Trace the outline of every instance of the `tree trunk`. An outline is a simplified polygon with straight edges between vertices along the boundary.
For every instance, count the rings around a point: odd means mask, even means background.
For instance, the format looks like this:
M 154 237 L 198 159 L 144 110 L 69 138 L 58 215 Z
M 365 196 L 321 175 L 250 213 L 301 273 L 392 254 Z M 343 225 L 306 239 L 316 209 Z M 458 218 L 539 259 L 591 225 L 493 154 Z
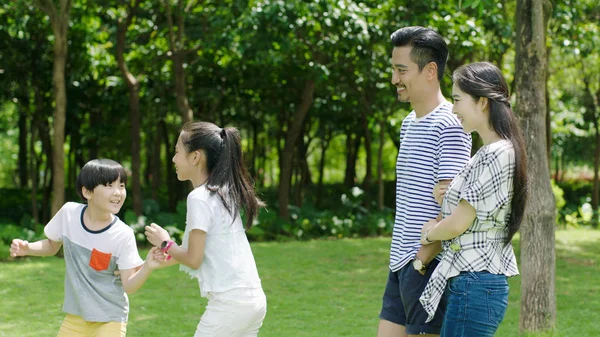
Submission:
M 185 53 L 184 46 L 184 16 L 188 8 L 183 9 L 183 0 L 178 0 L 177 27 L 177 35 L 175 35 L 175 29 L 172 16 L 170 0 L 166 0 L 164 1 L 167 13 L 167 21 L 169 29 L 169 42 L 171 54 L 171 59 L 173 63 L 173 72 L 175 84 L 176 102 L 184 124 L 192 120 L 193 120 L 193 111 L 189 103 L 186 90 L 186 73 L 183 66 Z
M 35 117 L 33 117 L 30 126 L 31 133 L 30 136 L 29 150 L 29 154 L 30 159 L 29 164 L 30 165 L 29 170 L 31 173 L 31 190 L 30 197 L 31 205 L 32 217 L 36 226 L 36 233 L 39 233 L 37 226 L 40 222 L 38 211 L 37 193 L 38 189 L 38 171 L 37 158 L 35 148 L 35 144 L 37 136 L 37 127 L 35 124 Z
M 24 81 L 20 83 L 20 90 L 18 103 L 19 111 L 19 119 L 18 123 L 19 133 L 19 139 L 18 166 L 19 186 L 22 188 L 27 188 L 29 179 L 28 166 L 28 150 L 29 150 L 27 141 L 28 131 L 28 120 L 31 115 L 29 108 L 30 104 L 29 99 L 29 92 L 28 81 Z
M 321 204 L 323 193 L 323 189 L 324 171 L 326 159 L 326 152 L 329 146 L 332 135 L 332 128 L 325 126 L 325 130 L 323 138 L 321 140 L 321 156 L 319 162 L 319 175 L 317 189 L 317 194 L 315 204 L 318 209 Z
M 595 204 L 593 201 L 593 209 L 594 215 L 593 224 L 596 229 L 598 226 L 598 208 L 600 188 L 599 174 L 600 164 L 600 128 L 599 124 L 600 112 L 600 86 L 596 92 L 594 104 L 594 117 L 596 136 L 596 148 L 594 168 L 594 178 L 593 195 L 592 199 L 596 198 L 595 199 Z M 600 83 L 600 77 L 599 79 L 599 85 Z
M 67 102 L 65 80 L 65 67 L 67 55 L 67 35 L 69 23 L 69 17 L 72 1 L 70 0 L 60 0 L 60 8 L 57 8 L 52 0 L 37 0 L 34 4 L 49 16 L 54 36 L 54 54 L 53 79 L 55 102 L 55 109 L 53 127 L 54 134 L 53 163 L 52 175 L 53 174 L 51 217 L 63 206 L 64 202 L 65 183 L 64 170 L 64 140 L 66 116 L 66 106 Z
M 355 185 L 356 171 L 356 164 L 358 153 L 358 149 L 360 148 L 361 138 L 362 138 L 360 134 L 356 134 L 349 130 L 347 134 L 346 141 L 346 165 L 344 183 L 344 187 L 350 188 Z
M 367 116 L 367 111 L 371 112 L 367 103 L 361 110 L 361 122 L 362 130 L 364 137 L 364 145 L 366 156 L 366 172 L 362 183 L 364 191 L 368 191 L 370 189 L 372 182 L 372 162 L 371 139 L 371 134 L 369 128 L 369 122 Z M 365 201 L 368 205 L 368 199 L 366 196 L 370 194 L 366 193 L 365 196 Z
M 169 133 L 165 121 L 161 119 L 161 120 L 158 124 L 161 136 L 164 141 L 166 158 L 165 159 L 165 179 L 167 186 L 168 203 L 168 207 L 171 212 L 175 212 L 176 208 L 177 201 L 176 182 L 176 175 L 173 168 L 172 158 L 174 154 L 173 151 L 174 144 L 171 144 L 169 137 Z
M 522 275 L 520 328 L 522 332 L 535 332 L 554 329 L 556 317 L 555 273 L 555 202 L 551 187 L 546 146 L 546 99 L 545 95 L 547 64 L 545 41 L 546 24 L 548 16 L 544 15 L 544 0 L 517 0 L 517 24 L 515 86 L 517 98 L 517 109 L 521 117 L 528 157 L 528 176 L 530 180 L 529 197 L 521 230 L 521 268 Z
M 591 204 L 593 212 L 592 225 L 594 228 L 598 228 L 598 215 L 599 193 L 599 177 L 600 155 L 600 130 L 598 120 L 599 119 L 595 116 L 594 124 L 595 136 L 594 166 L 593 182 L 593 186 L 592 199 Z
M 142 199 L 140 175 L 141 164 L 140 141 L 140 131 L 139 92 L 139 82 L 135 76 L 130 72 L 125 61 L 123 53 L 124 53 L 126 33 L 133 19 L 135 9 L 139 6 L 140 0 L 136 0 L 133 5 L 128 5 L 127 15 L 125 20 L 119 19 L 117 35 L 117 44 L 116 48 L 117 52 L 117 59 L 118 65 L 124 79 L 127 84 L 129 91 L 130 120 L 131 122 L 131 139 L 132 151 L 131 155 L 132 167 L 132 188 L 133 210 L 137 216 L 142 215 Z
M 152 151 L 150 165 L 150 183 L 152 187 L 152 197 L 154 200 L 158 200 L 158 195 L 159 189 L 162 185 L 161 172 L 161 147 L 162 143 L 161 134 L 158 126 L 156 126 L 154 130 L 155 134 L 151 142 Z M 168 155 L 166 156 L 170 159 Z
M 548 87 L 546 84 L 544 93 L 545 97 L 546 109 L 545 117 L 546 139 L 546 149 L 547 161 L 550 172 L 551 170 L 552 154 L 551 149 L 552 151 L 552 135 L 551 120 L 550 97 Z M 546 51 L 547 58 L 546 61 L 548 65 L 550 61 L 550 55 L 551 51 L 549 46 Z M 550 75 L 550 71 L 546 71 L 546 76 L 545 83 L 548 83 Z
M 309 167 L 308 162 L 306 158 L 307 156 L 308 144 L 310 144 L 310 140 L 307 145 L 302 138 L 298 138 L 298 144 L 296 153 L 297 155 L 297 163 L 296 167 L 298 174 L 299 180 L 298 178 L 295 187 L 295 206 L 302 207 L 303 203 L 304 187 L 312 184 L 312 180 Z
M 377 174 L 378 194 L 377 203 L 379 211 L 383 211 L 385 203 L 385 186 L 384 181 L 383 158 L 383 149 L 385 141 L 386 129 L 386 122 L 387 116 L 383 115 L 380 120 L 379 141 L 377 157 Z
M 291 182 L 293 157 L 295 148 L 298 140 L 302 135 L 303 126 L 313 101 L 315 88 L 315 80 L 307 80 L 303 89 L 301 100 L 290 123 L 286 136 L 284 148 L 281 153 L 280 166 L 279 191 L 278 197 L 279 207 L 279 216 L 287 220 L 289 216 L 288 206 Z

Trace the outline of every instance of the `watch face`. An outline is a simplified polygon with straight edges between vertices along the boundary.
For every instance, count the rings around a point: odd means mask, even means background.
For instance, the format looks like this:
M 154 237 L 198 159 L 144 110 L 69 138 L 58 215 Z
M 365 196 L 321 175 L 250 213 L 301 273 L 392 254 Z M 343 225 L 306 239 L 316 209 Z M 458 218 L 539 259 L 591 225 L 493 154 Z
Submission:
M 417 259 L 416 258 L 413 262 L 413 267 L 417 270 L 421 270 L 423 269 L 423 265 L 422 261 L 421 261 Z
M 168 241 L 163 241 L 161 244 L 161 249 L 162 249 L 166 248 Z

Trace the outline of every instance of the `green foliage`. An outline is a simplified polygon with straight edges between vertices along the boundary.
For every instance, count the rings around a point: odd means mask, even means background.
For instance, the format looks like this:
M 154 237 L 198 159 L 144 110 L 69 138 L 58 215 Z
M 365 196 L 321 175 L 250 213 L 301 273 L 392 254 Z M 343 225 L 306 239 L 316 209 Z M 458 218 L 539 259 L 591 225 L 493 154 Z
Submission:
M 186 207 L 186 202 L 182 201 L 177 204 L 177 213 L 162 212 L 158 203 L 155 200 L 149 199 L 143 201 L 143 209 L 146 213 L 138 217 L 133 211 L 129 210 L 125 212 L 124 222 L 130 226 L 134 231 L 138 244 L 143 245 L 147 245 L 148 243 L 144 234 L 145 230 L 145 226 L 155 223 L 166 229 L 172 238 L 178 242 L 181 242 L 185 229 Z
M 19 239 L 28 241 L 33 242 L 42 239 L 44 236 L 43 232 L 39 233 L 29 229 L 14 225 L 10 224 L 0 224 L 0 242 L 7 246 L 9 246 L 13 239 Z
M 554 180 L 551 180 L 551 185 L 555 200 L 557 212 L 560 212 L 565 205 L 566 203 L 564 196 L 564 191 L 556 184 Z
M 305 204 L 302 208 L 289 205 L 290 217 L 289 221 L 279 218 L 274 211 L 262 210 L 251 229 L 247 233 L 250 240 L 259 241 L 277 240 L 286 241 L 291 239 L 306 240 L 318 238 L 346 238 L 391 235 L 393 227 L 393 210 L 387 209 L 380 211 L 369 211 L 364 205 L 364 191 L 355 186 L 349 193 L 341 195 L 341 207 L 322 210 L 316 208 L 310 204 Z

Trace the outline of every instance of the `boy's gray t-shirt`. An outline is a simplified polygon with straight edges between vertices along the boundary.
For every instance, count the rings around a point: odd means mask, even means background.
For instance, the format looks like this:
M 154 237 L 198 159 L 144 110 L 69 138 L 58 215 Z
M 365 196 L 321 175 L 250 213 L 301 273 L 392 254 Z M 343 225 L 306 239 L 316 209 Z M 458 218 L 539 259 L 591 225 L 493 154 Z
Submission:
M 58 241 L 63 243 L 66 268 L 64 287 L 64 300 L 63 311 L 69 314 L 77 315 L 90 322 L 127 322 L 129 309 L 129 304 L 127 295 L 123 289 L 120 278 L 114 275 L 115 271 L 135 268 L 143 264 L 137 249 L 134 233 L 132 229 L 115 216 L 111 225 L 99 231 L 92 231 L 85 227 L 83 220 L 83 212 L 88 205 L 70 202 L 65 204 L 46 226 L 44 230 L 47 237 L 53 241 Z

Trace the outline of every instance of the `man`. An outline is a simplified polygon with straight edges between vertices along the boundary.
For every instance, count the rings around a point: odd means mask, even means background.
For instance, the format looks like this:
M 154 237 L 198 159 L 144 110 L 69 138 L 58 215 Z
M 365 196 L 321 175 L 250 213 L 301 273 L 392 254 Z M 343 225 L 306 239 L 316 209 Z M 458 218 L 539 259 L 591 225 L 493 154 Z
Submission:
M 453 178 L 470 158 L 471 137 L 463 132 L 460 122 L 452 112 L 452 105 L 443 97 L 440 86 L 448 56 L 447 45 L 441 36 L 433 30 L 421 27 L 405 27 L 391 34 L 393 48 L 391 61 L 393 70 L 392 83 L 397 89 L 397 94 L 399 102 L 410 102 L 413 110 L 403 121 L 400 133 L 400 148 L 397 159 L 396 212 L 390 255 L 390 271 L 384 295 L 377 337 L 439 336 L 445 303 L 439 307 L 432 322 L 425 323 L 428 316 L 419 301 L 420 296 L 438 262 L 435 257 L 441 250 L 440 244 L 423 246 L 419 244 L 421 229 L 424 223 L 439 216 L 440 208 L 433 195 L 434 188 L 444 190 Z

